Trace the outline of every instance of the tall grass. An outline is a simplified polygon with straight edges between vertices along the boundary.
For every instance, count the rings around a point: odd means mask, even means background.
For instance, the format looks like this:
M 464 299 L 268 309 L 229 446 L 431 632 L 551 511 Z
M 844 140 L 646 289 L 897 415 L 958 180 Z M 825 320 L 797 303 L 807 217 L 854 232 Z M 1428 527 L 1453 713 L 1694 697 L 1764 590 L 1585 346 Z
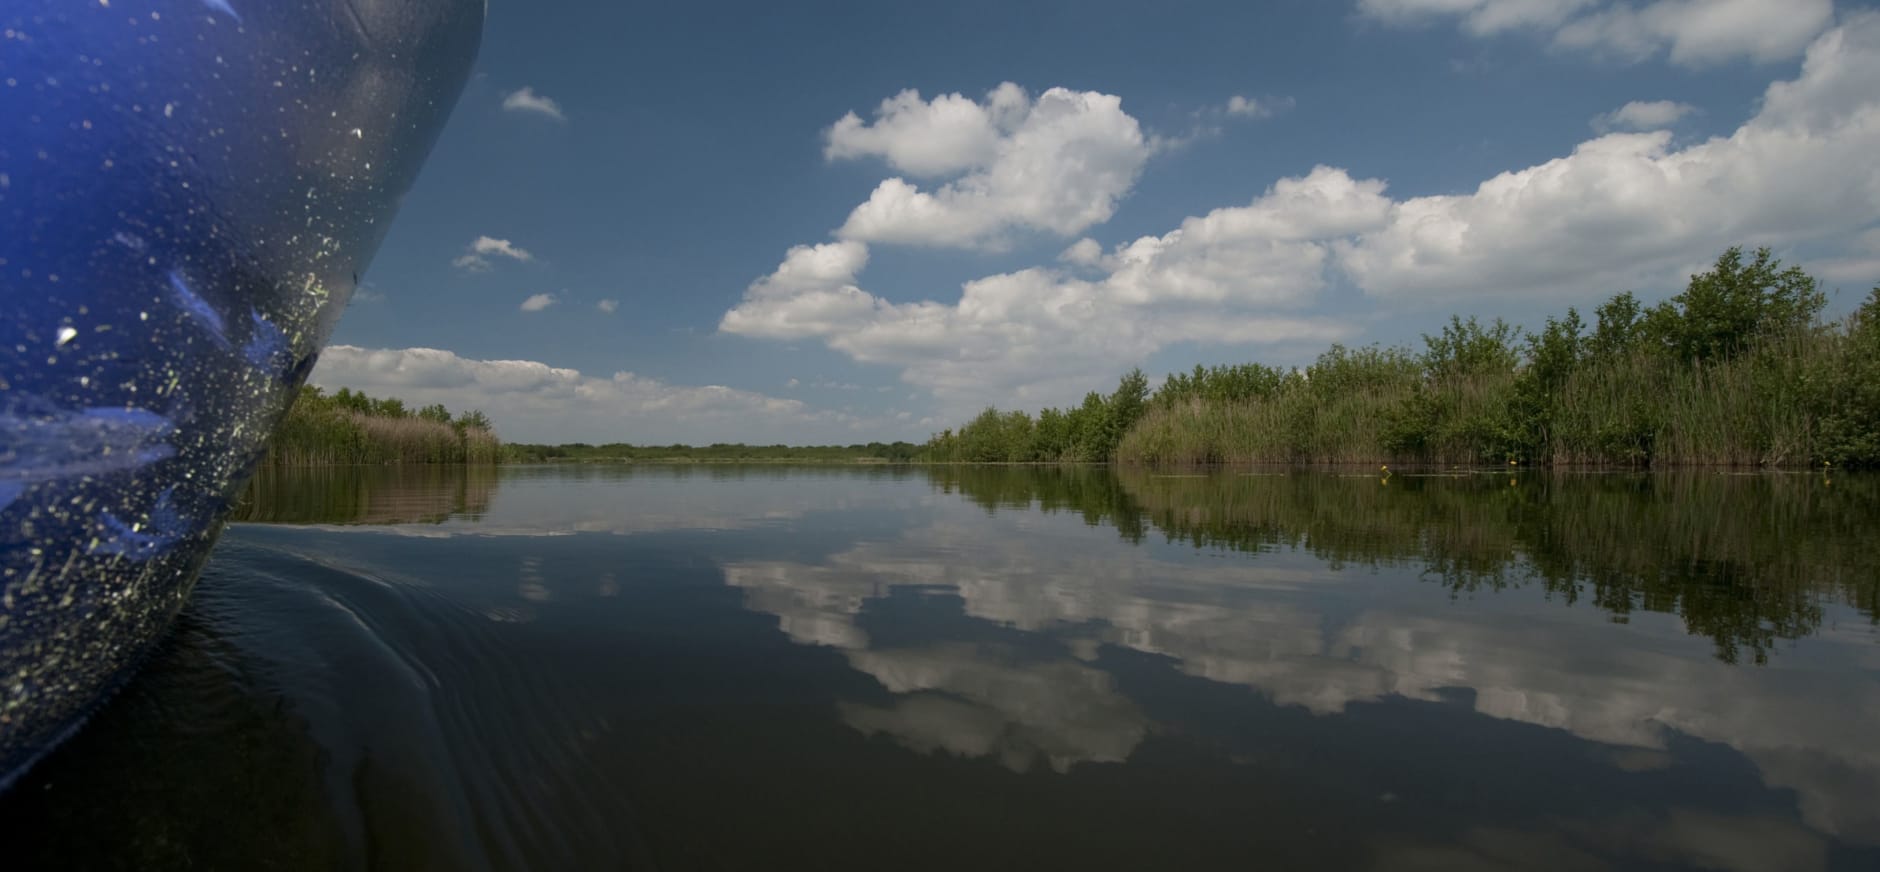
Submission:
M 296 467 L 365 464 L 493 464 L 500 460 L 501 443 L 486 426 L 475 426 L 464 420 L 451 421 L 446 412 L 424 417 L 405 413 L 399 403 L 394 411 L 389 403 L 366 403 L 363 410 L 321 395 L 316 389 L 304 390 L 271 439 L 268 466 Z
M 1734 248 L 1679 296 L 1646 310 L 1625 293 L 1600 306 L 1598 324 L 1588 333 L 1575 311 L 1524 337 L 1510 326 L 1455 319 L 1438 335 L 1425 336 L 1426 349 L 1333 349 L 1304 371 L 1273 378 L 1254 378 L 1246 367 L 1205 370 L 1173 378 L 1151 397 L 1150 411 L 1121 438 L 1112 459 L 1125 464 L 1186 465 L 1263 462 L 1471 465 L 1513 463 L 1627 466 L 1721 466 L 1880 465 L 1880 288 L 1854 316 L 1828 324 L 1815 321 L 1825 301 L 1811 278 L 1759 251 L 1748 264 Z
M 1871 436 L 1880 422 L 1847 398 L 1874 367 L 1873 352 L 1860 346 L 1861 331 L 1852 324 L 1797 331 L 1761 342 L 1735 358 L 1686 362 L 1649 349 L 1638 349 L 1577 368 L 1541 406 L 1523 414 L 1521 369 L 1436 380 L 1401 373 L 1357 389 L 1316 391 L 1307 379 L 1288 379 L 1270 396 L 1226 402 L 1195 400 L 1154 408 L 1121 440 L 1114 459 L 1121 463 L 1193 465 L 1228 463 L 1419 463 L 1449 466 L 1515 462 L 1561 465 L 1673 466 L 1700 465 L 1752 467 L 1875 462 Z
M 1857 324 L 1844 329 L 1803 330 L 1772 338 L 1733 358 L 1688 363 L 1647 351 L 1636 351 L 1577 372 L 1565 382 L 1558 402 L 1551 407 L 1550 436 L 1541 459 L 1556 464 L 1795 466 L 1824 462 L 1871 462 L 1874 458 L 1847 451 L 1824 437 L 1823 421 L 1849 410 L 1837 400 L 1835 387 L 1858 369 Z M 1880 421 L 1869 419 L 1865 428 L 1880 426 Z
M 1458 375 L 1430 381 L 1417 359 L 1402 349 L 1345 349 L 1335 347 L 1306 370 L 1283 377 L 1264 394 L 1224 401 L 1193 399 L 1168 404 L 1158 403 L 1122 437 L 1113 459 L 1120 463 L 1188 465 L 1266 463 L 1349 464 L 1415 457 L 1429 462 L 1475 463 L 1504 454 L 1506 424 L 1498 419 L 1513 389 L 1514 374 Z

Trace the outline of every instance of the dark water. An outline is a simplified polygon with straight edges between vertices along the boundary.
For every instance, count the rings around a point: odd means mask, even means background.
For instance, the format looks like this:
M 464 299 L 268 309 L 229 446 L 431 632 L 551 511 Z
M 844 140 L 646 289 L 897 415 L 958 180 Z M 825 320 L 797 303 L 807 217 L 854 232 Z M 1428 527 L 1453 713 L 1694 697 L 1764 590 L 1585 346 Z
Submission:
M 0 801 L 0 866 L 10 868 L 765 869 L 1880 869 L 1880 481 L 1843 476 L 1473 474 L 1451 477 L 1228 473 L 1200 478 L 1029 468 L 587 468 L 329 471 L 266 479 L 218 548 L 171 639 L 130 687 Z

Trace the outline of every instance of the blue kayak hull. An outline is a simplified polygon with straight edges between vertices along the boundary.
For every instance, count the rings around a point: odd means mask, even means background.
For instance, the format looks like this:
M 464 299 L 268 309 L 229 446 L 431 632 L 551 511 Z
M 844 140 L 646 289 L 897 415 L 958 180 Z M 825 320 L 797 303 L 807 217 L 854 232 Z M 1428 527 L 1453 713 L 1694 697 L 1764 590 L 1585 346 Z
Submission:
M 268 436 L 295 397 L 463 87 L 480 44 L 484 0 L 170 0 L 113 6 L 64 0 L 10 0 L 0 11 L 0 786 L 9 783 L 85 719 L 159 641 L 185 602 L 239 489 L 264 455 Z

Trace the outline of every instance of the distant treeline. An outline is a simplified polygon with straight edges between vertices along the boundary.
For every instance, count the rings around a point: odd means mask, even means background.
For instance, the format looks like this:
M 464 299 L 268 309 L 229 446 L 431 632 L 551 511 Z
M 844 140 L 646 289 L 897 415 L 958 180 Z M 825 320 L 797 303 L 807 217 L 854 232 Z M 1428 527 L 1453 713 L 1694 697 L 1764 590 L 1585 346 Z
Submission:
M 578 443 L 547 445 L 513 443 L 502 446 L 506 462 L 530 463 L 551 462 L 811 462 L 851 463 L 862 462 L 903 463 L 913 460 L 919 447 L 910 442 L 898 441 L 893 443 L 875 442 L 842 446 L 747 445 L 739 443 L 720 443 L 704 446 L 676 444 L 661 446 L 642 446 L 620 443 L 597 445 Z
M 343 388 L 329 396 L 315 386 L 305 386 L 272 439 L 268 464 L 276 467 L 400 463 L 496 463 L 501 459 L 502 445 L 492 432 L 488 417 L 476 409 L 454 416 L 441 403 L 410 411 L 400 399 L 377 399 Z
M 1723 465 L 1880 464 L 1880 288 L 1848 319 L 1824 323 L 1819 318 L 1827 300 L 1815 279 L 1759 250 L 1749 257 L 1732 247 L 1674 298 L 1647 308 L 1626 292 L 1598 307 L 1590 328 L 1573 308 L 1532 334 L 1498 320 L 1488 325 L 1454 316 L 1438 335 L 1425 335 L 1423 349 L 1334 346 L 1301 371 L 1250 364 L 1204 368 L 1172 377 L 1153 392 L 1138 369 L 1107 396 L 1092 392 L 1078 408 L 1029 414 L 988 409 L 966 425 L 934 436 L 919 452 L 923 460 L 998 462 L 1104 461 L 1145 464 L 1328 463 Z

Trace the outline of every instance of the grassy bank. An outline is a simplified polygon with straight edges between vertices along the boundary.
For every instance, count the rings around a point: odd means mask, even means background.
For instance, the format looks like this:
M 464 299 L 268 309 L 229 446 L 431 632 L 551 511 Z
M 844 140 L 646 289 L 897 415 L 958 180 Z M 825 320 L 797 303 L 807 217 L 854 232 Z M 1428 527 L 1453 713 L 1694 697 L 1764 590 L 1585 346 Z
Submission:
M 503 446 L 491 431 L 488 419 L 478 410 L 454 417 L 441 404 L 411 411 L 398 399 L 374 399 L 344 388 L 329 397 L 316 387 L 306 386 L 272 438 L 267 466 L 292 467 L 356 464 L 431 463 L 488 464 L 500 461 Z
M 1634 466 L 1880 465 L 1880 288 L 1847 320 L 1820 321 L 1825 299 L 1813 277 L 1762 252 L 1728 250 L 1678 296 L 1645 308 L 1626 293 L 1600 306 L 1590 327 L 1574 309 L 1534 331 L 1457 317 L 1417 348 L 1331 348 L 1305 369 L 1283 370 L 1258 364 L 1204 368 L 1172 377 L 1152 393 L 1134 372 L 1108 397 L 1092 393 L 1075 411 L 1029 414 L 989 409 L 965 427 L 934 436 L 921 455 L 931 460 L 1030 461 L 1107 459 L 1126 464 L 1165 465 L 1260 463 L 1588 464 Z

